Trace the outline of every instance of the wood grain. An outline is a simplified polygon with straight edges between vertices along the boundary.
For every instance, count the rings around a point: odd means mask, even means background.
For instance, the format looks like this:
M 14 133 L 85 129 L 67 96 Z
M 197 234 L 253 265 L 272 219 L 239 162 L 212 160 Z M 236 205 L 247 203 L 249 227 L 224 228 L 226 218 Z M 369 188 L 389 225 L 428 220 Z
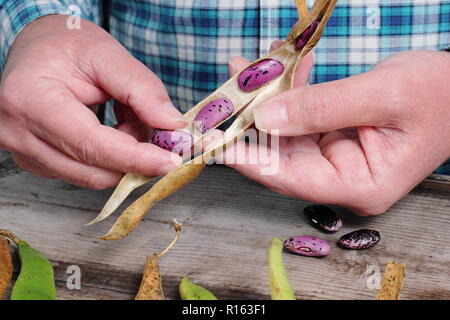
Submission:
M 369 289 L 367 285 L 367 267 L 383 270 L 388 262 L 393 261 L 406 264 L 407 270 L 401 299 L 450 299 L 450 250 L 448 246 L 450 242 L 450 192 L 446 189 L 418 187 L 381 216 L 365 218 L 355 216 L 339 208 L 337 212 L 344 219 L 344 226 L 338 234 L 324 235 L 309 225 L 301 213 L 308 202 L 279 195 L 227 168 L 219 166 L 207 167 L 197 180 L 159 203 L 130 236 L 120 241 L 107 242 L 96 239 L 110 228 L 117 214 L 105 221 L 90 227 L 83 226 L 96 216 L 112 191 L 94 191 L 82 189 L 54 180 L 44 180 L 18 169 L 9 158 L 4 156 L 0 166 L 0 227 L 11 230 L 31 243 L 51 260 L 55 267 L 59 299 L 132 299 L 137 292 L 147 255 L 160 251 L 173 237 L 172 222 L 174 217 L 184 224 L 184 231 L 175 247 L 159 261 L 164 285 L 164 292 L 168 298 L 178 299 L 178 285 L 184 275 L 194 282 L 210 290 L 220 299 L 269 299 L 269 294 L 266 249 L 273 236 L 284 238 L 302 234 L 319 236 L 332 242 L 331 254 L 323 259 L 308 258 L 285 253 L 283 257 L 289 277 L 299 299 L 374 299 L 377 288 Z M 339 236 L 358 228 L 373 228 L 381 232 L 382 240 L 376 247 L 365 251 L 349 251 L 338 248 L 335 244 Z M 80 266 L 82 273 L 82 290 L 69 290 L 65 287 L 67 266 L 74 264 Z M 148 185 L 136 191 L 119 209 L 123 209 L 147 190 Z

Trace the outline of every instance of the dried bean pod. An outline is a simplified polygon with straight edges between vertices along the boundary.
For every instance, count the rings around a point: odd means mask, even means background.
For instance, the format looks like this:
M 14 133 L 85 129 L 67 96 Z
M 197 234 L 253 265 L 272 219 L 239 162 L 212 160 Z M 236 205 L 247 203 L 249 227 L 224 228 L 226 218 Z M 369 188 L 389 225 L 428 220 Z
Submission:
M 243 71 L 241 73 L 238 78 L 238 84 L 240 89 L 246 92 L 250 92 L 258 89 L 275 79 L 282 74 L 284 70 L 284 66 L 280 61 L 273 59 L 265 59 L 261 61 L 248 67 Z
M 320 22 L 319 20 L 315 20 L 296 38 L 295 45 L 295 49 L 297 50 L 301 50 L 308 42 L 316 30 Z
M 382 283 L 379 291 L 376 297 L 377 300 L 398 300 L 399 298 L 402 287 L 405 274 L 405 268 L 406 268 L 405 264 L 401 264 L 394 262 L 390 262 L 386 267 Z
M 152 136 L 151 142 L 156 145 L 162 148 L 175 153 L 179 154 L 180 156 L 191 149 L 194 142 L 192 135 L 188 132 L 177 130 L 173 131 L 169 130 L 156 129 Z
M 0 300 L 2 300 L 5 293 L 11 280 L 12 274 L 13 269 L 12 260 L 9 250 L 8 241 L 2 236 L 0 236 Z
M 214 127 L 218 124 L 225 120 L 232 114 L 234 110 L 234 106 L 230 99 L 220 98 L 221 99 L 216 99 L 210 102 L 201 109 L 195 118 L 194 122 L 197 128 L 201 133 L 205 133 Z
M 380 234 L 377 230 L 364 229 L 360 229 L 362 230 L 357 230 L 344 235 L 339 239 L 338 244 L 344 248 L 353 249 L 365 249 L 370 248 L 377 244 L 380 240 Z
M 288 250 L 297 254 L 306 256 L 310 256 L 319 257 L 328 255 L 330 251 L 330 246 L 328 242 L 319 238 L 314 237 L 310 236 L 295 236 L 297 237 L 292 237 L 284 241 L 284 247 Z
M 331 208 L 321 205 L 312 205 L 305 207 L 303 212 L 305 216 L 309 219 L 311 223 L 319 229 L 323 231 L 330 232 L 337 232 L 342 226 L 342 221 L 337 217 L 335 212 Z

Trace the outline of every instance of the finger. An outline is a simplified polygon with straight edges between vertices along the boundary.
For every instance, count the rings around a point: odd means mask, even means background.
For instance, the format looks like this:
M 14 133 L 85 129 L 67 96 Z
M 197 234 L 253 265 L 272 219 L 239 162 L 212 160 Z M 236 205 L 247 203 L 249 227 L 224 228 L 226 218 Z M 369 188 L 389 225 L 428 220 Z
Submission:
M 228 68 L 230 77 L 234 76 L 236 73 L 248 66 L 250 62 L 246 59 L 242 57 L 234 57 L 230 59 Z M 274 40 L 271 44 L 270 48 L 270 52 L 271 52 L 277 49 L 282 45 L 284 44 L 284 40 Z
M 319 143 L 319 147 L 322 148 L 326 147 L 326 146 L 339 140 L 348 139 L 348 137 L 343 133 L 340 131 L 336 130 L 324 134 L 322 138 L 320 139 Z
M 124 122 L 116 125 L 114 128 L 131 136 L 135 138 L 137 141 L 142 142 L 149 142 L 151 135 L 151 131 L 145 124 L 140 121 L 127 121 L 129 122 Z
M 142 122 L 132 109 L 131 109 L 119 102 L 114 103 L 114 112 L 118 123 L 113 127 L 118 130 L 128 134 L 134 137 L 137 141 L 144 142 L 148 142 L 150 138 L 151 133 L 151 129 Z
M 230 77 L 234 76 L 234 75 L 242 70 L 249 65 L 249 61 L 242 57 L 234 57 L 232 58 L 231 58 L 228 65 L 229 73 Z
M 166 174 L 177 167 L 183 161 L 178 155 L 162 149 L 152 144 L 138 142 L 134 137 L 113 128 L 101 125 L 96 117 L 86 108 L 71 96 L 66 94 L 60 94 L 56 96 L 44 97 L 39 102 L 38 112 L 29 115 L 34 118 L 30 123 L 30 128 L 33 133 L 78 161 L 93 166 L 105 168 L 120 172 L 133 173 L 150 176 Z M 49 113 L 52 117 L 46 117 Z
M 52 176 L 63 180 L 69 183 L 82 187 L 99 190 L 105 189 L 117 185 L 124 174 L 93 166 L 89 166 L 74 160 L 70 157 L 56 149 L 40 139 L 30 134 L 23 142 L 23 146 L 27 153 L 27 157 L 35 162 L 38 167 L 45 168 L 46 171 L 50 172 Z
M 307 136 L 292 137 L 288 138 L 286 145 L 282 150 L 282 152 L 288 153 L 290 154 L 300 152 L 311 152 L 320 153 L 321 155 L 321 151 L 316 141 L 314 136 L 309 135 Z
M 282 40 L 275 40 L 273 41 L 272 41 L 269 51 L 271 52 L 277 49 L 283 45 L 284 43 L 284 41 Z
M 118 101 L 134 110 L 141 120 L 149 126 L 154 128 L 175 129 L 184 127 L 186 124 L 181 114 L 173 105 L 163 84 L 158 77 L 143 64 L 132 56 L 126 49 L 119 45 L 109 48 L 109 50 L 102 59 L 99 56 L 91 57 L 91 62 L 93 67 L 95 79 L 100 86 Z
M 374 126 L 396 121 L 398 117 L 389 105 L 380 100 L 388 93 L 383 91 L 385 86 L 374 85 L 379 82 L 379 72 L 372 71 L 367 73 L 340 80 L 296 88 L 267 99 L 254 110 L 255 122 L 258 129 L 280 129 L 279 134 L 289 136 L 331 131 L 343 128 L 361 126 Z
M 300 64 L 297 67 L 295 73 L 294 83 L 294 87 L 298 87 L 306 85 L 308 82 L 309 77 L 314 63 L 314 56 L 312 51 L 310 51 L 302 60 Z
M 33 173 L 42 178 L 50 179 L 54 179 L 55 177 L 48 169 L 38 163 L 34 160 L 29 157 L 19 153 L 13 153 L 12 156 L 13 159 L 16 164 L 23 169 L 32 173 Z

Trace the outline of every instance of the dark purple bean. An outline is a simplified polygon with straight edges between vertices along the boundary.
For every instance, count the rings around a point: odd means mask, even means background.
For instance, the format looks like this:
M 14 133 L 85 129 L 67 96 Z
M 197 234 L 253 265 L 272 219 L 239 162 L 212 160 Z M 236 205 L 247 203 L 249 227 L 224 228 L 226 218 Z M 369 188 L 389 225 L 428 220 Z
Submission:
M 316 30 L 316 29 L 320 22 L 319 20 L 315 20 L 296 38 L 295 43 L 295 49 L 297 50 L 301 50 L 305 46 L 312 36 Z
M 174 130 L 176 131 L 157 129 L 159 130 L 155 130 L 152 136 L 151 142 L 156 145 L 169 151 L 179 154 L 180 156 L 187 151 L 191 150 L 192 146 L 194 142 L 193 138 L 190 133 L 184 131 L 178 130 Z
M 200 132 L 204 133 L 208 131 L 215 126 L 228 118 L 232 114 L 234 110 L 234 106 L 230 99 L 220 98 L 212 101 L 205 105 L 198 113 L 194 121 L 195 125 Z
M 339 230 L 342 226 L 342 221 L 337 217 L 335 212 L 331 208 L 321 205 L 311 205 L 306 207 L 305 207 L 303 212 L 305 216 L 309 219 L 311 223 L 319 229 L 323 231 L 330 232 L 335 232 Z
M 328 255 L 330 251 L 330 246 L 328 242 L 319 238 L 310 236 L 296 236 L 285 240 L 284 243 L 285 248 L 290 251 L 301 255 L 308 256 L 316 256 L 314 257 L 324 256 Z
M 380 240 L 380 234 L 377 230 L 364 229 L 360 229 L 362 230 L 357 230 L 344 235 L 339 239 L 338 244 L 344 248 L 353 249 L 365 249 L 370 248 L 377 244 Z
M 250 92 L 258 89 L 276 78 L 283 73 L 284 69 L 283 64 L 277 60 L 273 59 L 265 59 L 261 61 L 248 67 L 243 71 L 241 73 L 238 78 L 238 84 L 240 89 L 246 92 Z

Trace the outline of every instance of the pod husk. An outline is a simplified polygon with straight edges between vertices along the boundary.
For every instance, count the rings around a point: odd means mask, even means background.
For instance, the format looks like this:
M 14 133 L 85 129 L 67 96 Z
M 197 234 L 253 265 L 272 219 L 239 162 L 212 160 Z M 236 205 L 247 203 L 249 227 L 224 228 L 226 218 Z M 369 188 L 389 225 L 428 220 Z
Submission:
M 237 80 L 239 73 L 232 77 L 215 91 L 185 114 L 188 124 L 187 128 L 193 135 L 195 143 L 207 137 L 212 131 L 206 133 L 202 135 L 194 128 L 194 120 L 196 115 L 205 104 L 219 96 L 225 96 L 233 101 L 235 109 L 230 117 L 240 112 L 237 118 L 229 128 L 225 131 L 222 139 L 216 143 L 210 151 L 202 153 L 167 175 L 159 181 L 145 194 L 124 211 L 108 233 L 100 238 L 104 240 L 115 240 L 120 239 L 132 232 L 151 206 L 173 192 L 190 182 L 200 173 L 204 166 L 216 153 L 221 151 L 241 137 L 249 127 L 254 124 L 253 110 L 264 100 L 274 95 L 292 88 L 294 81 L 294 72 L 304 56 L 317 44 L 336 3 L 336 0 L 317 0 L 312 9 L 308 11 L 304 0 L 297 0 L 296 4 L 300 15 L 304 15 L 294 26 L 285 43 L 276 50 L 263 57 L 252 62 L 249 66 L 269 58 L 275 59 L 283 63 L 285 68 L 283 73 L 270 83 L 253 92 L 244 92 L 239 89 Z M 313 35 L 300 52 L 294 49 L 296 37 L 308 27 L 314 20 L 319 18 L 320 22 Z M 119 192 L 121 198 L 110 200 L 115 204 L 102 211 L 101 215 L 93 221 L 99 221 L 110 215 L 126 197 L 122 197 L 126 192 Z M 130 193 L 132 188 L 127 188 Z
M 11 254 L 10 254 L 8 241 L 2 236 L 0 236 L 0 300 L 3 299 L 5 293 L 8 287 L 11 280 L 13 268 Z
M 168 252 L 172 248 L 179 238 L 182 230 L 183 225 L 174 220 L 173 225 L 176 233 L 175 237 L 167 247 L 161 252 L 157 254 L 147 257 L 143 277 L 140 286 L 139 290 L 134 300 L 163 300 L 165 299 L 162 286 L 162 282 L 158 259 Z
M 188 165 L 183 165 L 171 172 L 160 180 L 146 193 L 138 199 L 124 211 L 106 235 L 99 238 L 103 240 L 118 240 L 124 237 L 133 231 L 147 212 L 151 206 L 182 187 L 187 184 L 198 176 L 204 168 L 205 164 L 196 164 L 192 163 Z
M 147 257 L 145 269 L 142 281 L 138 292 L 134 300 L 163 300 L 165 299 L 163 291 L 160 270 L 158 262 L 158 254 L 154 254 L 151 256 Z
M 405 264 L 401 264 L 394 262 L 390 262 L 387 266 L 384 275 L 382 283 L 379 291 L 376 297 L 376 300 L 398 300 L 400 295 L 401 290 L 403 285 L 405 271 L 406 267 Z
M 86 225 L 89 226 L 100 221 L 105 219 L 117 209 L 120 205 L 128 196 L 132 191 L 148 182 L 152 179 L 138 175 L 129 173 L 124 175 L 119 184 L 116 188 L 112 195 L 102 209 L 99 215 L 93 220 Z

